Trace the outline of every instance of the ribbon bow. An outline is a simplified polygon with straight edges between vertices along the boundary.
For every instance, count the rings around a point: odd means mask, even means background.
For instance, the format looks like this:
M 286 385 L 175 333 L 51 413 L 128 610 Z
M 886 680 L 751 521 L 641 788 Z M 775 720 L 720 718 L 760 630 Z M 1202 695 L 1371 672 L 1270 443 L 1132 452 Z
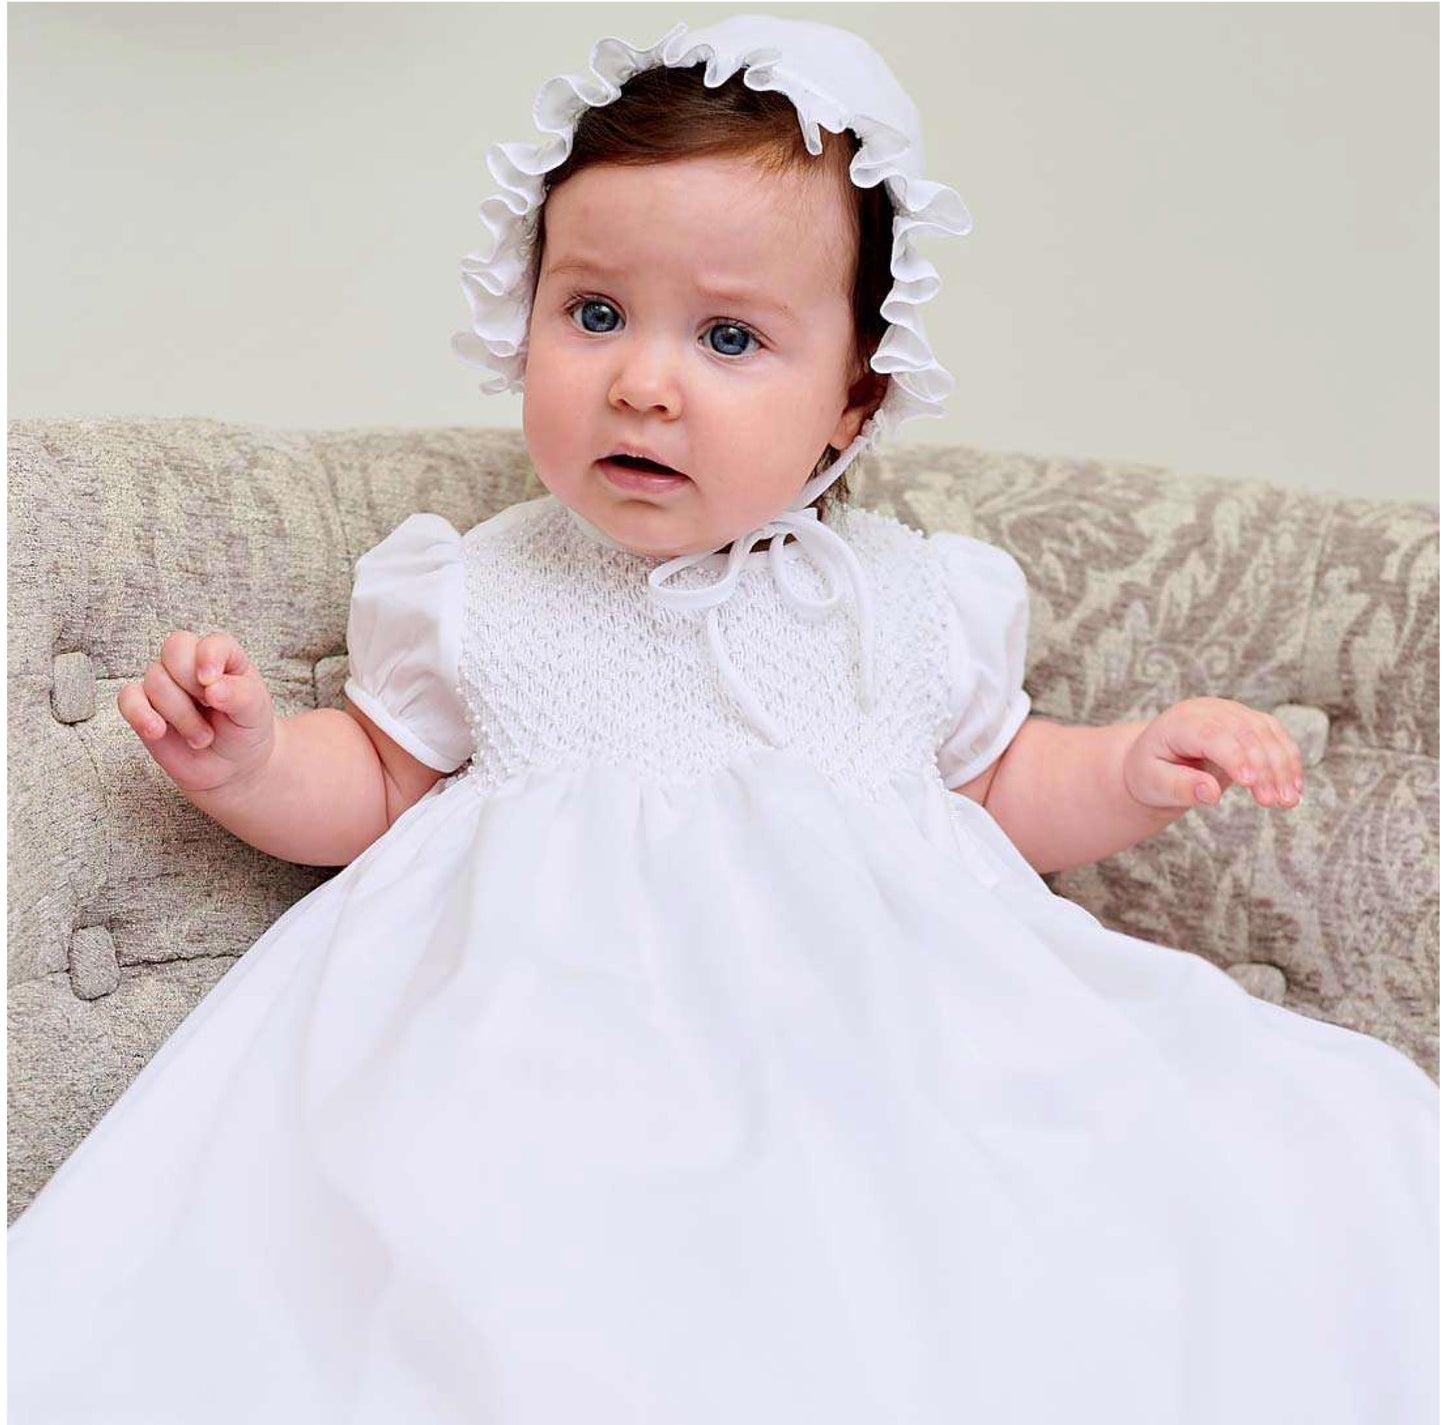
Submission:
M 872 710 L 875 694 L 873 614 L 866 577 L 857 556 L 845 540 L 818 519 L 817 510 L 810 505 L 800 509 L 790 509 L 733 542 L 725 571 L 715 583 L 701 588 L 663 587 L 675 573 L 709 559 L 714 551 L 678 556 L 656 567 L 648 574 L 649 596 L 658 604 L 682 609 L 707 608 L 705 632 L 722 679 L 753 726 L 775 747 L 784 744 L 786 736 L 739 674 L 725 648 L 718 623 L 718 608 L 735 592 L 747 555 L 761 541 L 769 538 L 769 566 L 780 593 L 811 623 L 827 617 L 842 598 L 842 575 L 850 578 L 859 615 L 860 659 L 859 702 L 864 711 Z M 812 600 L 794 586 L 787 572 L 783 540 L 791 532 L 825 577 L 829 591 L 826 598 Z

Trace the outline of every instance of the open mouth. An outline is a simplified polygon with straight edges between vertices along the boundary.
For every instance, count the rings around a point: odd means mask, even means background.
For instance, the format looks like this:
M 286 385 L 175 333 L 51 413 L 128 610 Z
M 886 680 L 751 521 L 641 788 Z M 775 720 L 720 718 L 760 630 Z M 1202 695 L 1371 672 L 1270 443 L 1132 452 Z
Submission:
M 675 494 L 686 489 L 692 483 L 687 475 L 649 458 L 618 454 L 606 457 L 598 462 L 598 467 L 611 485 L 620 490 L 639 495 L 663 496 Z
M 628 455 L 616 454 L 605 458 L 605 463 L 619 465 L 626 468 L 654 474 L 671 475 L 681 475 L 682 473 L 670 467 L 646 458 Z

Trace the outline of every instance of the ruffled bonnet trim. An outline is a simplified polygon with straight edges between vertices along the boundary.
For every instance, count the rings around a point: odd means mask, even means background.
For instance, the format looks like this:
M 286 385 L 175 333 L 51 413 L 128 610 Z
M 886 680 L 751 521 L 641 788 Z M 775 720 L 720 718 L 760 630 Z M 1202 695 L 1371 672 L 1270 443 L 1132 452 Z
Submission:
M 794 104 L 809 153 L 822 155 L 821 128 L 835 134 L 850 129 L 862 141 L 848 172 L 858 188 L 884 183 L 894 209 L 890 266 L 894 283 L 880 310 L 889 324 L 869 366 L 891 378 L 881 404 L 862 429 L 849 455 L 875 447 L 903 421 L 939 415 L 955 381 L 933 356 L 918 309 L 940 289 L 936 268 L 916 250 L 924 233 L 967 234 L 973 220 L 955 190 L 921 177 L 922 147 L 916 108 L 875 52 L 855 34 L 830 26 L 763 15 L 738 15 L 690 34 L 681 20 L 651 47 L 639 48 L 617 37 L 600 38 L 590 52 L 590 74 L 553 77 L 536 94 L 533 115 L 542 143 L 496 143 L 487 150 L 486 165 L 502 190 L 484 200 L 477 211 L 487 232 L 481 247 L 463 258 L 462 281 L 472 320 L 471 331 L 455 334 L 451 346 L 464 361 L 493 373 L 479 388 L 486 395 L 523 390 L 530 301 L 530 265 L 545 175 L 568 159 L 577 122 L 585 108 L 611 104 L 633 75 L 656 66 L 687 67 L 705 60 L 704 84 L 715 89 L 742 68 L 747 88 L 780 91 Z

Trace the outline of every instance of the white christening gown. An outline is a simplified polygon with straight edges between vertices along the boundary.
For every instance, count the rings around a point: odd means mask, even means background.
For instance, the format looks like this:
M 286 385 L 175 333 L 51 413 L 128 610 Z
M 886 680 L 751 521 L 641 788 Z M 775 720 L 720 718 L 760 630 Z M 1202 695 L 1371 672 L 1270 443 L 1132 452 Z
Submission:
M 1113 932 L 1045 887 L 982 807 L 952 791 L 998 757 L 1022 721 L 1026 591 L 1019 566 L 995 547 L 854 509 L 833 514 L 871 589 L 875 699 L 859 698 L 862 617 L 846 599 L 826 618 L 803 618 L 776 578 L 816 599 L 830 586 L 805 550 L 754 551 L 709 636 L 702 611 L 650 604 L 645 575 L 662 561 L 618 551 L 548 495 L 459 533 L 438 514 L 415 514 L 359 561 L 348 632 L 351 700 L 444 778 L 356 860 L 288 910 L 204 997 L 8 1232 L 11 1425 L 1283 1425 L 1433 1425 L 1437 1417 L 1438 1091 L 1426 1072 L 1384 1042 L 1259 1001 L 1201 957 Z M 774 746 L 739 709 L 739 682 L 786 736 Z M 676 587 L 713 585 L 724 560 L 679 572 Z

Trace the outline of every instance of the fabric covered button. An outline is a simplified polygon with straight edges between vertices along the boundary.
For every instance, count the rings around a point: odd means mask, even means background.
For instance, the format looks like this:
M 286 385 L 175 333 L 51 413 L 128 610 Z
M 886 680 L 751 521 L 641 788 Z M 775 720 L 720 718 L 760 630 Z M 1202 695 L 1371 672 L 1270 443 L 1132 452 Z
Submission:
M 349 671 L 347 654 L 341 653 L 320 658 L 314 663 L 312 672 L 315 706 L 340 709 L 344 708 L 343 686 Z
M 87 720 L 96 714 L 96 680 L 93 660 L 84 652 L 74 651 L 57 655 L 53 661 L 53 677 L 51 699 L 53 713 L 58 721 L 69 724 Z
M 1265 962 L 1245 962 L 1229 966 L 1227 972 L 1236 982 L 1256 997 L 1278 1005 L 1283 1004 L 1287 985 L 1286 978 L 1278 966 Z
M 69 950 L 69 972 L 73 992 L 79 999 L 93 1000 L 108 995 L 117 988 L 120 980 L 120 969 L 112 936 L 106 927 L 98 925 L 79 927 L 72 935 Z
M 1320 708 L 1310 705 L 1283 703 L 1270 710 L 1283 724 L 1299 748 L 1304 766 L 1317 766 L 1324 756 L 1328 739 L 1329 722 L 1327 714 Z

